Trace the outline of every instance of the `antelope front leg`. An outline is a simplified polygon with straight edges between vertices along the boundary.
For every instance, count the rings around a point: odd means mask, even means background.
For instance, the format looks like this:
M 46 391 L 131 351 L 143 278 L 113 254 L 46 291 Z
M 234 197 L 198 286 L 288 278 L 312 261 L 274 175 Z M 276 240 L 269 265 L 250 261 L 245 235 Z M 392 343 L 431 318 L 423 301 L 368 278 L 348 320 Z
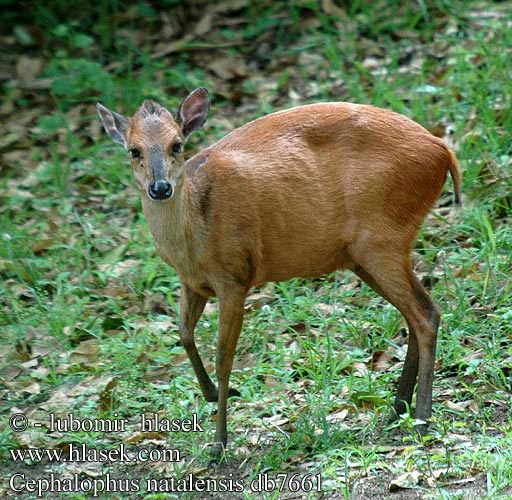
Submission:
M 215 439 L 211 453 L 211 457 L 214 462 L 218 460 L 227 443 L 227 399 L 230 394 L 229 387 L 229 379 L 232 368 L 234 355 L 237 343 L 242 326 L 244 309 L 243 308 L 245 295 L 241 294 L 234 295 L 232 290 L 230 296 L 226 297 L 219 297 L 219 330 L 217 346 L 216 372 L 219 386 L 218 395 L 218 406 Z
M 204 365 L 197 349 L 194 338 L 194 334 L 195 328 L 207 302 L 207 298 L 199 294 L 182 282 L 180 298 L 180 328 L 179 330 L 181 342 L 186 351 L 195 373 L 203 395 L 208 402 L 218 402 L 218 392 L 217 388 L 205 370 Z M 230 389 L 227 396 L 240 396 L 240 393 L 235 389 Z
M 180 328 L 179 330 L 181 342 L 186 351 L 200 385 L 203 395 L 207 401 L 212 402 L 217 401 L 218 395 L 217 389 L 205 369 L 196 347 L 194 339 L 194 330 L 207 302 L 207 298 L 192 290 L 189 286 L 182 282 L 180 300 Z

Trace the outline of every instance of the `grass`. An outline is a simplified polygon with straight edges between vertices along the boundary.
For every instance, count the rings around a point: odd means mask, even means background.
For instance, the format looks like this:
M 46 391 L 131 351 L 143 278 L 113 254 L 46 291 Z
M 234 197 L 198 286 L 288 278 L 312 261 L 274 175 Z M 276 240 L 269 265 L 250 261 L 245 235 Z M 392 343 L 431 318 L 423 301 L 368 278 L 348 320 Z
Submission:
M 267 286 L 250 298 L 232 380 L 243 396 L 231 402 L 228 412 L 230 441 L 223 474 L 233 473 L 247 484 L 263 473 L 321 473 L 325 498 L 351 498 L 359 482 L 376 477 L 384 482 L 405 472 L 420 471 L 425 498 L 466 498 L 449 481 L 484 476 L 485 489 L 480 498 L 512 498 L 512 424 L 509 413 L 512 361 L 511 327 L 512 309 L 511 165 L 512 87 L 509 62 L 512 33 L 509 16 L 500 4 L 487 3 L 485 9 L 495 15 L 478 16 L 479 3 L 463 11 L 440 1 L 405 8 L 399 17 L 354 1 L 348 15 L 351 29 L 344 30 L 314 2 L 293 5 L 290 12 L 282 5 L 248 7 L 242 32 L 226 27 L 224 35 L 250 44 L 235 54 L 251 60 L 250 43 L 271 31 L 277 38 L 271 53 L 254 53 L 265 69 L 248 76 L 240 87 L 247 110 L 237 114 L 224 84 L 186 52 L 169 67 L 149 58 L 150 47 L 135 49 L 122 37 L 116 44 L 128 53 L 124 67 L 112 72 L 90 60 L 88 36 L 110 43 L 105 26 L 74 25 L 58 20 L 50 42 L 61 51 L 50 57 L 46 75 L 55 78 L 52 89 L 53 110 L 40 116 L 32 137 L 32 167 L 7 170 L 0 180 L 0 275 L 1 398 L 0 451 L 10 474 L 17 470 L 7 450 L 20 447 L 63 448 L 71 441 L 99 448 L 119 446 L 120 436 L 83 433 L 58 435 L 34 429 L 18 435 L 9 430 L 6 417 L 17 409 L 45 423 L 48 411 L 88 418 L 120 416 L 129 420 L 129 432 L 122 437 L 138 448 L 136 418 L 142 412 L 163 411 L 172 418 L 189 418 L 193 412 L 204 421 L 205 433 L 154 435 L 155 446 L 179 449 L 185 458 L 181 463 L 148 465 L 136 471 L 142 477 L 202 475 L 215 425 L 214 405 L 204 403 L 177 334 L 179 283 L 176 274 L 156 257 L 124 155 L 103 137 L 94 143 L 85 129 L 96 120 L 91 103 L 100 100 L 127 113 L 144 97 L 151 96 L 174 108 L 192 87 L 206 84 L 216 95 L 209 127 L 191 143 L 194 150 L 253 117 L 288 105 L 298 93 L 300 101 L 343 99 L 394 108 L 430 128 L 447 129 L 464 171 L 464 209 L 458 214 L 440 207 L 428 218 L 415 247 L 416 269 L 443 310 L 435 384 L 434 423 L 424 444 L 414 437 L 411 418 L 385 426 L 404 353 L 399 332 L 402 325 L 400 314 L 346 272 L 312 281 L 295 280 Z M 214 306 L 201 317 L 196 336 L 209 371 L 213 373 L 218 315 Z M 8 90 L 6 95 L 21 111 L 30 107 L 30 100 Z M 175 498 L 141 491 L 132 498 Z M 282 69 L 271 65 L 272 57 L 289 61 Z M 117 476 L 133 474 L 129 468 L 116 468 Z M 383 371 L 371 365 L 383 358 Z M 86 105 L 80 113 L 72 113 L 84 100 Z M 245 491 L 244 498 L 263 498 Z M 34 463 L 32 475 L 43 474 Z M 86 498 L 74 492 L 65 498 Z M 303 498 L 320 498 L 314 491 Z M 280 498 L 278 492 L 264 497 Z

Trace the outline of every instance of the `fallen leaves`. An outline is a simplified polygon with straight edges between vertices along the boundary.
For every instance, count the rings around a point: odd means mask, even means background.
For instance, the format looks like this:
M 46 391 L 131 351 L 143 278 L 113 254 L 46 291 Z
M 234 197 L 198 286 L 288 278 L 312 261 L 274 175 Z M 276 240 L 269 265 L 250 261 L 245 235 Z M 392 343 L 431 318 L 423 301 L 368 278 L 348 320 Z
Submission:
M 419 471 L 415 470 L 416 471 L 406 472 L 400 475 L 394 479 L 389 483 L 389 492 L 396 492 L 401 489 L 414 488 L 418 486 L 421 477 L 421 473 Z
M 263 291 L 256 291 L 249 294 L 246 298 L 244 307 L 245 311 L 249 311 L 261 309 L 262 307 L 270 305 L 275 299 L 274 295 L 270 293 Z
M 41 57 L 31 57 L 23 55 L 18 59 L 15 68 L 16 75 L 19 81 L 24 82 L 35 80 L 41 73 L 44 65 L 43 61 Z
M 223 57 L 218 57 L 211 60 L 208 66 L 209 70 L 213 72 L 217 77 L 227 81 L 230 80 L 234 80 L 246 78 L 248 74 L 245 63 L 245 60 L 240 57 L 229 57 L 221 56 Z
M 89 340 L 83 341 L 73 350 L 69 354 L 69 358 L 72 364 L 85 364 L 89 366 L 96 364 L 98 361 L 99 347 L 97 339 L 91 339 Z

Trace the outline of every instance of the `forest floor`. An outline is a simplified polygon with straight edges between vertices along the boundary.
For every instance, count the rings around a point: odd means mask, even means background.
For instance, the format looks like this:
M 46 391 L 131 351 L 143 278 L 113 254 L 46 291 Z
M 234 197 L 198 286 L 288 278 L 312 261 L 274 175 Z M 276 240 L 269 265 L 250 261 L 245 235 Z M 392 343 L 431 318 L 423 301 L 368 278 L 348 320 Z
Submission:
M 97 488 L 102 499 L 232 498 L 240 499 L 512 499 L 512 284 L 512 62 L 512 4 L 508 2 L 402 2 L 342 2 L 284 2 L 229 0 L 204 6 L 204 2 L 163 2 L 166 8 L 142 2 L 115 11 L 115 2 L 101 1 L 70 13 L 68 2 L 34 2 L 32 11 L 5 10 L 6 23 L 1 32 L 0 169 L 0 497 L 4 498 L 90 498 Z M 351 274 L 342 271 L 323 278 L 271 284 L 250 292 L 232 378 L 242 397 L 230 400 L 228 415 L 229 444 L 222 462 L 214 468 L 207 463 L 215 425 L 215 405 L 204 402 L 177 333 L 179 277 L 158 258 L 144 219 L 125 152 L 108 141 L 95 112 L 96 101 L 129 116 L 144 98 L 153 98 L 174 112 L 183 98 L 198 85 L 209 88 L 213 105 L 205 128 L 187 143 L 188 157 L 249 120 L 280 109 L 316 101 L 342 100 L 384 106 L 409 116 L 446 141 L 457 154 L 464 174 L 463 207 L 459 212 L 452 206 L 453 192 L 451 181 L 424 225 L 414 248 L 415 272 L 443 310 L 434 389 L 434 417 L 425 440 L 417 438 L 409 415 L 387 424 L 407 346 L 407 330 L 399 313 Z M 214 301 L 208 305 L 195 333 L 208 372 L 214 373 L 218 312 Z M 153 415 L 186 423 L 195 416 L 201 423 L 195 432 L 141 429 L 140 418 Z M 52 418 L 72 420 L 69 414 L 84 423 L 123 422 L 123 428 L 106 431 L 52 428 Z M 77 461 L 72 449 L 90 453 Z

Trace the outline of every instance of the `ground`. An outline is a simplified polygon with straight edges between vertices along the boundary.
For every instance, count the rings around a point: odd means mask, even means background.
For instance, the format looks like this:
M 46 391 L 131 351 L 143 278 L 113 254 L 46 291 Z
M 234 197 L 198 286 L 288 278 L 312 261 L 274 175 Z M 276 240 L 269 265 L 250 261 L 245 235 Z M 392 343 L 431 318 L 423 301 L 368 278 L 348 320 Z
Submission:
M 34 2 L 25 11 L 7 0 L 1 29 L 0 182 L 0 496 L 29 500 L 35 492 L 11 490 L 8 479 L 24 473 L 28 487 L 42 485 L 51 473 L 60 481 L 71 477 L 82 482 L 68 493 L 48 493 L 43 498 L 88 499 L 93 482 L 133 480 L 141 491 L 100 493 L 106 499 L 229 498 L 260 499 L 512 499 L 512 419 L 510 414 L 512 359 L 512 232 L 512 153 L 510 142 L 512 127 L 512 10 L 510 2 L 403 2 L 284 2 L 233 0 L 205 5 L 200 1 L 129 2 L 125 5 L 101 1 L 70 12 L 68 2 Z M 434 386 L 434 414 L 426 439 L 418 440 L 409 414 L 389 425 L 388 421 L 407 346 L 407 330 L 399 313 L 350 273 L 269 285 L 250 291 L 232 378 L 242 397 L 230 400 L 227 423 L 230 440 L 222 463 L 210 467 L 208 453 L 215 426 L 215 405 L 203 401 L 178 335 L 179 278 L 156 255 L 124 151 L 108 141 L 95 112 L 96 101 L 129 116 L 144 98 L 154 98 L 174 112 L 191 89 L 206 85 L 212 97 L 212 109 L 204 130 L 192 136 L 185 149 L 188 157 L 243 123 L 275 110 L 316 101 L 346 100 L 391 108 L 416 120 L 455 150 L 463 172 L 463 205 L 455 209 L 450 179 L 420 232 L 412 253 L 415 272 L 442 310 Z M 212 300 L 198 324 L 196 336 L 208 372 L 214 373 L 218 310 Z M 66 419 L 70 413 L 83 421 L 127 419 L 123 431 L 50 430 L 50 417 Z M 184 421 L 197 414 L 205 432 L 141 430 L 140 414 Z M 195 492 L 145 492 L 146 481 L 170 480 L 165 489 L 193 477 Z M 85 461 L 69 460 L 71 447 L 113 453 L 106 462 L 90 454 Z M 230 487 L 243 480 L 244 492 L 198 492 L 205 480 Z M 132 459 L 142 448 L 153 454 L 148 462 L 122 462 L 115 453 L 124 446 Z M 179 460 L 166 460 L 164 450 L 179 452 Z M 249 491 L 266 480 L 269 492 Z M 48 454 L 21 457 L 27 451 L 50 450 Z M 29 428 L 16 433 L 14 427 L 25 423 Z

